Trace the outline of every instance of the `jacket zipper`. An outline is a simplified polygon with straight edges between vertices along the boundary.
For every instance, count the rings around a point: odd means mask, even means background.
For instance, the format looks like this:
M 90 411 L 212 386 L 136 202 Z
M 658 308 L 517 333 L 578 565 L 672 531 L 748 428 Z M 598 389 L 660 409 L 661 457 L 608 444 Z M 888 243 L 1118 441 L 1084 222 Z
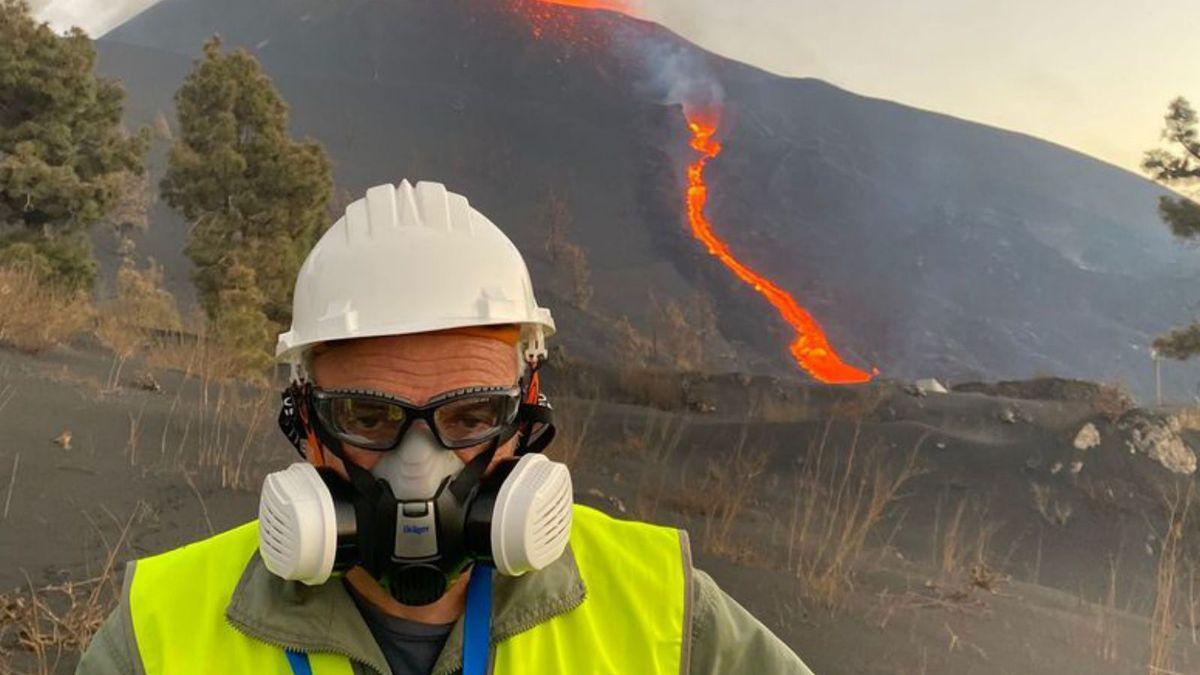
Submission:
M 318 652 L 332 653 L 346 658 L 353 663 L 357 663 L 367 668 L 372 672 L 382 675 L 383 671 L 381 671 L 373 665 L 354 656 L 347 651 L 333 647 L 322 646 L 315 648 L 297 643 L 289 643 L 267 638 L 253 633 L 246 628 L 233 621 L 229 616 L 224 616 L 226 623 L 236 631 L 244 636 L 286 651 L 294 651 L 306 654 Z

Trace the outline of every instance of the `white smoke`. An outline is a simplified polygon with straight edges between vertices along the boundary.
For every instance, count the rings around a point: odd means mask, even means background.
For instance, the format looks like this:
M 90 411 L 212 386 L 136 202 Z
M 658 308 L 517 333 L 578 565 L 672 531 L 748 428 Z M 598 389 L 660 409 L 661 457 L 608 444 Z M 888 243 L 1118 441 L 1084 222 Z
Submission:
M 57 31 L 65 31 L 76 25 L 93 37 L 99 37 L 113 28 L 152 5 L 159 0 L 34 0 L 31 4 L 35 17 L 47 22 Z
M 647 31 L 644 26 L 619 27 L 613 38 L 613 49 L 619 54 L 632 60 L 642 71 L 643 76 L 635 85 L 635 91 L 646 98 L 667 105 L 680 105 L 689 116 L 694 112 L 711 113 L 722 106 L 725 96 L 724 88 L 712 70 L 706 53 L 664 31 L 657 29 Z

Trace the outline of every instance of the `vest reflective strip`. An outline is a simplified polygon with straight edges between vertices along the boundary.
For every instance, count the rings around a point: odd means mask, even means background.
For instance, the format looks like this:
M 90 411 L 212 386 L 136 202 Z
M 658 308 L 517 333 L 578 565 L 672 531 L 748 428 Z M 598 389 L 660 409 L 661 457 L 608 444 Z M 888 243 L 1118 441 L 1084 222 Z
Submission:
M 673 674 L 681 671 L 688 577 L 679 530 L 613 519 L 591 508 L 575 507 L 571 547 L 588 592 L 582 605 L 501 641 L 495 648 L 494 675 L 515 675 L 523 673 L 606 673 Z M 146 675 L 221 673 L 292 673 L 284 648 L 243 635 L 227 623 L 223 614 L 245 567 L 257 546 L 257 524 L 251 523 L 212 538 L 136 563 L 129 588 L 129 602 L 135 638 Z M 309 654 L 313 675 L 351 675 L 351 664 L 345 657 L 327 653 Z

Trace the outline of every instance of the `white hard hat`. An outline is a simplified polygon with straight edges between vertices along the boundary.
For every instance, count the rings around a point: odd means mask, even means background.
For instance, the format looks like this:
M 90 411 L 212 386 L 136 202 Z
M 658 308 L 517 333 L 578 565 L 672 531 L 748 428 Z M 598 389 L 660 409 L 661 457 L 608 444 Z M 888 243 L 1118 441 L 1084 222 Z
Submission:
M 276 353 L 278 361 L 299 365 L 307 349 L 324 342 L 343 339 L 418 333 L 464 327 L 515 324 L 521 327 L 521 344 L 526 358 L 545 357 L 545 339 L 555 331 L 550 311 L 537 305 L 525 261 L 511 241 L 490 220 L 470 206 L 467 199 L 434 182 L 403 183 L 396 187 L 389 184 L 369 188 L 365 198 L 349 204 L 344 215 L 318 241 L 300 268 L 295 285 L 291 329 L 279 335 Z

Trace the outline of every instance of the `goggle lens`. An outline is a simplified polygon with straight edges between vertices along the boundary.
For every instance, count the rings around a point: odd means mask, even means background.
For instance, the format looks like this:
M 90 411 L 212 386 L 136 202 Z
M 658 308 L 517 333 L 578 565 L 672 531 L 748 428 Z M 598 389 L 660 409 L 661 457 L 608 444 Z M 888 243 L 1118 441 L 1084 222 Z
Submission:
M 397 437 L 406 419 L 405 411 L 399 406 L 378 400 L 347 397 L 337 397 L 327 401 L 329 414 L 325 416 L 332 429 L 345 441 L 354 445 L 370 449 L 388 447 Z
M 433 419 L 443 443 L 463 446 L 472 445 L 474 441 L 488 438 L 493 435 L 505 424 L 509 421 L 512 397 L 489 395 L 453 400 L 437 408 L 434 412 Z
M 423 419 L 429 424 L 440 443 L 447 448 L 465 448 L 481 443 L 499 434 L 513 422 L 519 405 L 519 389 L 506 391 L 478 393 L 456 396 L 418 408 L 379 395 L 333 392 L 315 392 L 317 415 L 328 430 L 344 442 L 363 449 L 384 451 L 394 448 L 410 422 Z

